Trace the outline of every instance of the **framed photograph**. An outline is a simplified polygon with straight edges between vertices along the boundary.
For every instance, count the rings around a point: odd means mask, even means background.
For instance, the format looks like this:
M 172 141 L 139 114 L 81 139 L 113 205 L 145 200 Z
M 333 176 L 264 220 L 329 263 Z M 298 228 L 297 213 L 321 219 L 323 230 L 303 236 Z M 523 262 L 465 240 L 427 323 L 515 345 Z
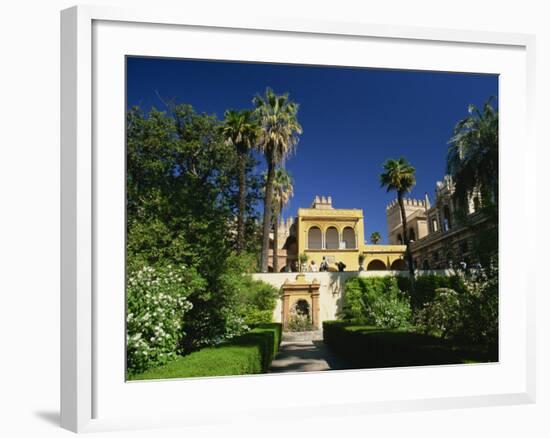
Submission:
M 61 12 L 62 158 L 61 425 L 75 432 L 232 422 L 251 418 L 287 418 L 526 403 L 535 402 L 534 337 L 534 268 L 528 256 L 534 249 L 533 232 L 517 237 L 519 230 L 534 229 L 535 176 L 529 164 L 533 159 L 534 36 L 526 35 L 271 18 L 235 20 L 170 11 L 143 11 L 77 6 Z

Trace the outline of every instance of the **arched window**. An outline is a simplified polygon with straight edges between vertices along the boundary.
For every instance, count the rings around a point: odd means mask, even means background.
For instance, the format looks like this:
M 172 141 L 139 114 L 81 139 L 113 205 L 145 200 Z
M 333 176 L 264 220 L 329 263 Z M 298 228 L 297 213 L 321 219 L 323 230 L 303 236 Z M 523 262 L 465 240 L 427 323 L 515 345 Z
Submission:
M 415 241 L 416 239 L 416 237 L 415 232 L 413 228 L 410 228 L 409 231 L 409 241 Z
M 322 249 L 322 233 L 319 227 L 313 226 L 315 227 L 311 227 L 308 231 L 308 249 Z
M 430 268 L 430 267 L 429 263 L 427 259 L 426 258 L 423 262 L 422 269 L 425 270 L 429 270 Z
M 407 268 L 406 262 L 402 259 L 395 259 L 391 265 L 390 269 L 393 270 L 406 270 Z
M 480 202 L 479 197 L 478 198 L 477 196 L 473 198 L 473 206 L 474 212 L 477 212 L 479 210 L 480 206 Z
M 432 218 L 432 230 L 433 232 L 437 232 L 438 230 L 438 223 L 436 218 Z
M 451 221 L 451 217 L 449 207 L 446 205 L 445 204 L 444 211 L 444 231 L 448 231 L 452 226 Z
M 334 227 L 330 227 L 326 230 L 325 239 L 325 248 L 328 249 L 339 249 L 339 237 L 338 230 Z
M 354 230 L 350 227 L 346 227 L 343 231 L 343 241 L 345 245 L 345 248 L 349 249 L 353 249 L 357 247 L 356 242 L 355 234 Z
M 370 261 L 367 267 L 367 271 L 381 271 L 386 270 L 386 266 L 385 263 L 380 260 L 377 259 Z
M 402 245 L 403 243 L 403 239 L 400 233 L 399 235 L 398 233 L 397 238 L 397 242 L 395 243 Z

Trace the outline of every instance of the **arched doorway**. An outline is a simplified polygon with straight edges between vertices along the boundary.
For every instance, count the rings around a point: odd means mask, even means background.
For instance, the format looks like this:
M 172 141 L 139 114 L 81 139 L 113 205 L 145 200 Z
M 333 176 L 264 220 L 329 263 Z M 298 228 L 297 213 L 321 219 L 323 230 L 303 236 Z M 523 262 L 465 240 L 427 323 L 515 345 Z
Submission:
M 401 259 L 397 259 L 393 261 L 390 268 L 392 270 L 400 270 L 398 271 L 406 270 L 407 268 L 407 266 L 405 260 Z
M 285 282 L 282 286 L 282 321 L 284 330 L 298 331 L 299 326 L 303 329 L 320 329 L 319 313 L 320 311 L 319 300 L 319 292 L 320 284 L 316 279 L 311 282 L 306 281 L 304 274 L 297 274 L 296 281 L 290 282 Z M 299 322 L 303 323 L 296 326 Z
M 307 300 L 303 299 L 299 299 L 292 305 L 291 310 L 291 315 L 296 315 L 298 316 L 311 318 L 310 306 Z
M 320 228 L 315 226 L 311 227 L 308 231 L 308 249 L 322 249 L 322 233 Z
M 356 242 L 356 237 L 353 228 L 349 227 L 345 227 L 343 231 L 343 240 L 346 249 L 354 249 L 357 247 Z
M 377 259 L 370 261 L 367 267 L 367 271 L 383 271 L 387 270 L 387 268 L 384 262 L 380 260 Z
M 325 245 L 326 249 L 339 249 L 339 235 L 338 230 L 334 227 L 330 227 L 326 230 L 325 239 Z
M 423 261 L 422 268 L 424 270 L 430 270 L 430 266 L 428 261 L 427 259 Z

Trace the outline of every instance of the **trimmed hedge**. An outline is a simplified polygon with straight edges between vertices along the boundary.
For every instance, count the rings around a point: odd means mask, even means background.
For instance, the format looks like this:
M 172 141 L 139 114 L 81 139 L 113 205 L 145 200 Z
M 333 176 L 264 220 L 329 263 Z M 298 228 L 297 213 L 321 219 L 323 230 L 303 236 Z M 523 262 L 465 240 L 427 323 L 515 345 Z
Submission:
M 323 334 L 324 342 L 335 352 L 347 360 L 350 368 L 373 368 L 407 366 L 453 364 L 479 362 L 488 362 L 497 361 L 498 357 L 491 356 L 481 348 L 455 346 L 442 339 L 401 329 L 382 329 L 375 327 L 339 321 L 324 321 L 323 326 Z
M 142 373 L 128 376 L 128 380 L 141 380 L 198 377 L 255 374 L 266 372 L 278 350 L 281 340 L 282 328 L 281 324 L 275 323 L 259 325 L 246 334 L 214 347 L 205 348 L 174 360 L 162 366 L 150 369 Z

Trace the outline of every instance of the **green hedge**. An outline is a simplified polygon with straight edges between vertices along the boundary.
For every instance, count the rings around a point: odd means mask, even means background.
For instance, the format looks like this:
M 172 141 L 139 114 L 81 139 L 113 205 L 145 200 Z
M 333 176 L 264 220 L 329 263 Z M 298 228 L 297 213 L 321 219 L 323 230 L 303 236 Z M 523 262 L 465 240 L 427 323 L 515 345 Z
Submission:
M 278 350 L 281 339 L 282 325 L 275 323 L 259 325 L 246 334 L 215 347 L 205 348 L 174 360 L 163 366 L 153 368 L 142 373 L 128 376 L 128 380 L 141 380 L 198 377 L 255 374 L 266 372 Z
M 464 347 L 456 346 L 444 340 L 431 336 L 400 329 L 382 329 L 375 327 L 339 321 L 324 321 L 323 326 L 323 334 L 324 342 L 335 352 L 347 360 L 350 368 L 372 368 L 406 366 L 452 364 L 476 362 L 489 362 L 499 360 L 481 349 L 474 346 Z

